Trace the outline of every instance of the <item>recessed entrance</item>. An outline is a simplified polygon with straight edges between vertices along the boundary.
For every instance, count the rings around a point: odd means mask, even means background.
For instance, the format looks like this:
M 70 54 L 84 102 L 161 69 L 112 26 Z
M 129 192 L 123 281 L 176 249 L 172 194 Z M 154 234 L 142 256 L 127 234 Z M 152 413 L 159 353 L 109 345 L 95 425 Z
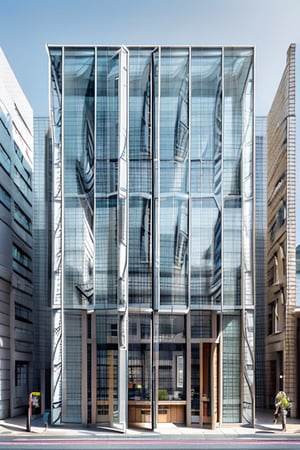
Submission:
M 203 342 L 199 343 L 191 344 L 191 424 L 198 424 L 201 426 L 210 425 L 211 429 L 215 427 L 217 411 L 217 345 L 214 343 L 207 343 Z

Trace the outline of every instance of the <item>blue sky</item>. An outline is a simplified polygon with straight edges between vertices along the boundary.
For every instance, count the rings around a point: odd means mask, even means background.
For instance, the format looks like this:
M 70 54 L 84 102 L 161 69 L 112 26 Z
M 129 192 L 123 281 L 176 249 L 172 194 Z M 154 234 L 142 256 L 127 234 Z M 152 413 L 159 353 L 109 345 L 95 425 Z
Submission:
M 287 48 L 291 42 L 300 42 L 300 0 L 294 0 L 112 0 L 0 0 L 0 44 L 36 115 L 48 115 L 48 62 L 45 47 L 46 43 L 57 44 L 141 44 L 241 45 L 252 44 L 256 45 L 256 93 L 256 111 L 259 116 L 268 112 L 285 64 Z

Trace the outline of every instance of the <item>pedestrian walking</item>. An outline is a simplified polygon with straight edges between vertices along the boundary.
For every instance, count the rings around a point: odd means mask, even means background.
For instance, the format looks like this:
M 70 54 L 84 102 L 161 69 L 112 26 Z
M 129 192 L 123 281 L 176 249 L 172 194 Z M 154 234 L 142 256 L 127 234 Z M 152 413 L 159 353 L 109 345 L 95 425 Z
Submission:
M 280 417 L 282 425 L 282 430 L 286 432 L 286 419 L 289 408 L 290 409 L 291 405 L 289 400 L 285 392 L 284 391 L 280 391 L 276 394 L 275 401 L 274 422 L 275 424 Z

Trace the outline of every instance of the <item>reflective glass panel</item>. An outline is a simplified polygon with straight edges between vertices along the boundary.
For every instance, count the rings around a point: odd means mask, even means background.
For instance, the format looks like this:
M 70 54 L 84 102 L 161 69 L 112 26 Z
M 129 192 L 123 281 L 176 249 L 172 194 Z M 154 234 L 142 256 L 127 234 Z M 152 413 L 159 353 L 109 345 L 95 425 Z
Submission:
M 94 264 L 93 251 L 94 232 L 93 227 L 94 199 L 94 83 L 94 49 L 80 49 L 66 48 L 64 63 L 64 181 L 65 208 L 64 213 L 64 228 L 65 296 L 65 305 L 84 305 L 93 302 L 93 268 Z
M 191 74 L 191 166 L 191 189 L 192 193 L 205 194 L 220 194 L 221 180 L 221 150 L 222 128 L 222 68 L 221 49 L 192 49 Z
M 117 422 L 119 415 L 118 388 L 118 321 L 117 314 L 106 314 L 103 312 L 97 314 L 96 320 L 97 340 L 97 398 L 96 402 L 97 408 L 97 422 L 109 425 L 111 426 L 113 422 Z
M 151 349 L 151 339 L 152 335 L 151 326 L 151 315 L 129 315 L 129 340 L 128 363 L 128 400 L 151 400 L 151 376 L 152 372 Z
M 64 376 L 63 378 L 64 406 L 62 410 L 62 417 L 63 421 L 71 423 L 81 423 L 82 421 L 81 411 L 82 397 L 82 333 L 82 314 L 80 310 L 74 311 L 68 311 L 64 312 L 64 325 L 63 362 Z
M 102 308 L 112 308 L 117 306 L 119 253 L 118 246 L 118 222 L 122 220 L 122 209 L 118 213 L 117 197 L 119 170 L 118 158 L 119 154 L 119 51 L 115 48 L 98 48 L 97 53 L 97 117 L 96 128 L 97 138 L 96 161 L 96 182 L 97 212 L 95 221 L 97 238 L 95 251 L 96 255 L 95 277 L 96 295 L 96 304 Z
M 237 49 L 225 48 L 224 52 L 224 134 L 223 140 L 224 156 L 223 171 L 224 175 L 223 188 L 224 195 L 241 195 L 241 153 L 243 134 L 243 104 L 242 100 L 249 70 L 252 64 L 252 50 L 246 49 Z
M 226 200 L 224 204 L 224 240 L 223 263 L 223 299 L 224 305 L 229 306 L 241 305 L 241 261 L 242 256 L 241 252 L 242 248 L 242 228 L 241 205 L 241 199 L 236 199 L 234 200 Z
M 240 422 L 240 408 L 241 398 L 240 394 L 241 378 L 241 348 L 240 341 L 241 343 L 240 335 L 241 331 L 240 324 L 240 315 L 225 315 L 223 318 L 223 421 L 226 423 Z
M 188 244 L 188 202 L 185 200 L 181 200 L 175 197 L 161 198 L 160 211 L 160 303 L 161 307 L 184 306 L 188 303 L 188 266 L 187 262 Z
M 189 129 L 189 56 L 188 49 L 165 48 L 161 50 L 160 80 L 161 84 L 160 111 L 160 241 L 160 307 L 171 307 L 175 305 L 185 307 L 188 302 L 188 266 L 187 262 L 188 248 L 188 175 Z
M 98 307 L 107 308 L 116 307 L 117 303 L 118 264 L 117 237 L 117 199 L 115 195 L 109 198 L 97 199 L 96 206 L 96 219 L 98 234 L 98 238 L 96 241 L 96 257 L 95 278 L 96 300 Z
M 219 304 L 221 299 L 221 214 L 214 199 L 192 200 L 192 235 L 191 258 L 191 307 L 202 305 L 212 305 Z
M 152 157 L 152 81 L 153 73 L 152 50 L 144 49 L 131 49 L 130 57 L 129 116 L 129 156 L 130 160 L 129 169 L 130 174 L 129 181 L 130 192 L 129 209 L 129 303 L 150 307 L 152 302 L 152 272 L 151 268 L 152 248 Z

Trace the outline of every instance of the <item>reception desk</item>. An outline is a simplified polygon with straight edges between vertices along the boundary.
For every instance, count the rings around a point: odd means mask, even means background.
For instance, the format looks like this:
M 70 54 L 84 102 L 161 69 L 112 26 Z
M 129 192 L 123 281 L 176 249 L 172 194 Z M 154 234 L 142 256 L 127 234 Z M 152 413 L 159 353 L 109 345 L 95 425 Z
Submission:
M 169 401 L 158 401 L 158 410 L 157 423 L 170 423 L 185 424 L 185 417 L 186 401 Z M 129 424 L 138 423 L 151 423 L 151 402 L 147 401 L 136 401 L 132 400 L 128 402 L 128 416 Z

